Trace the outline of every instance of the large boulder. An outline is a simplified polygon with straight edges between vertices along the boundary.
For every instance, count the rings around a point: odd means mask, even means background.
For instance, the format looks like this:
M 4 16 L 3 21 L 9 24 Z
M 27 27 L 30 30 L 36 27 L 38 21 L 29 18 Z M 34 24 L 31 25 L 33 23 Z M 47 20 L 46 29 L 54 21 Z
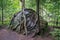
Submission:
M 32 9 L 24 9 L 24 14 L 26 18 L 26 26 L 28 34 L 33 33 L 38 33 L 39 31 L 39 25 L 37 21 L 38 21 L 38 16 L 34 10 Z M 11 29 L 20 33 L 24 33 L 23 34 L 25 33 L 24 26 L 24 18 L 21 10 L 20 13 L 19 11 L 16 15 L 15 13 L 13 17 L 11 20 L 10 24 L 9 29 Z M 40 29 L 42 30 L 47 27 L 47 22 L 44 20 L 43 19 L 40 15 Z

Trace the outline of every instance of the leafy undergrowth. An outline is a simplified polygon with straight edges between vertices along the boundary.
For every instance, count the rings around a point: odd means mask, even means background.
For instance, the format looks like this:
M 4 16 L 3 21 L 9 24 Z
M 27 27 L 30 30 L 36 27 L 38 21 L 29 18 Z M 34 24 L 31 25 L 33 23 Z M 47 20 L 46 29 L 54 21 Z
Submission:
M 50 32 L 51 34 L 55 39 L 56 40 L 60 40 L 60 29 L 54 28 L 54 31 Z

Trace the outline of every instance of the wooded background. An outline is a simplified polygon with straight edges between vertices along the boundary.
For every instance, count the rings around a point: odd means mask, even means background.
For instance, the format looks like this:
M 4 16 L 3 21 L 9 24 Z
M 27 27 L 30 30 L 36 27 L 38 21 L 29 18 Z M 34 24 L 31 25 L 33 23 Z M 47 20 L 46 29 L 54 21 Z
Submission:
M 40 0 L 40 12 L 41 10 L 40 14 L 44 19 L 44 20 L 48 21 L 49 25 L 56 26 L 56 25 L 60 26 L 60 10 L 59 12 L 60 8 L 60 0 Z M 11 19 L 13 15 L 21 10 L 22 6 L 20 0 L 0 0 L 0 26 L 2 23 L 2 10 L 3 12 L 3 24 L 8 25 L 9 24 Z M 35 10 L 36 10 L 36 0 L 31 0 L 33 1 L 29 0 L 26 0 L 25 3 L 25 7 L 27 8 L 31 8 Z
M 43 19 L 47 21 L 49 26 L 57 26 L 57 27 L 60 26 L 60 0 L 40 0 L 40 8 L 39 9 L 40 10 L 40 13 L 39 13 L 40 15 Z M 21 10 L 22 10 L 22 6 L 20 0 L 0 0 L 0 25 L 9 25 L 10 21 L 15 13 L 15 14 Z M 25 0 L 25 6 L 26 8 L 30 8 L 36 11 L 36 0 Z M 59 34 L 60 35 L 60 31 L 59 31 L 60 29 L 54 29 L 54 31 L 50 33 L 52 33 L 52 36 L 55 36 L 56 37 L 56 40 L 58 40 L 60 38 Z M 56 36 L 57 36 L 57 37 Z

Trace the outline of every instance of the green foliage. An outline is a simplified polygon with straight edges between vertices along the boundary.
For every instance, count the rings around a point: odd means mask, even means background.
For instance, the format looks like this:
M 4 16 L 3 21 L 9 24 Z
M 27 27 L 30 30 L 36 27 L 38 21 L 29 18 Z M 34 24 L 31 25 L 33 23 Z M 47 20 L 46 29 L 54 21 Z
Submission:
M 53 32 L 50 32 L 51 34 L 55 39 L 56 40 L 60 40 L 60 29 L 56 29 L 56 27 Z
M 26 0 L 25 3 L 26 8 L 30 8 L 36 10 L 36 0 L 31 0 L 33 1 L 29 0 Z
M 60 7 L 60 0 L 45 0 L 44 4 L 42 1 L 43 6 L 42 4 L 42 6 L 48 11 L 45 12 L 51 12 L 47 14 L 49 15 L 46 17 L 49 17 L 49 21 L 51 18 L 51 22 L 52 21 L 58 22 L 57 21 L 60 22 L 59 19 L 60 21 L 60 11 L 59 13 Z M 57 24 L 53 22 L 53 23 L 52 22 L 48 24 L 53 24 L 55 25 Z M 50 16 L 50 14 L 51 14 L 51 15 Z M 60 23 L 58 23 L 58 24 L 59 24 Z
M 40 16 L 42 14 L 42 17 L 45 18 L 44 20 L 46 20 L 49 21 L 50 20 L 50 21 L 57 21 L 57 18 L 60 23 L 60 11 L 59 10 L 60 10 L 60 0 L 40 0 Z M 6 24 L 7 23 L 8 24 L 10 21 L 12 17 L 16 13 L 21 10 L 21 3 L 20 3 L 20 0 L 0 0 L 0 22 L 1 22 L 1 15 L 3 14 L 1 13 L 2 12 L 1 10 L 3 5 L 3 13 L 4 13 L 4 24 Z M 26 8 L 30 8 L 36 10 L 36 0 L 32 0 L 32 1 L 31 0 L 25 0 L 25 6 Z M 55 25 L 54 23 L 51 22 L 51 23 L 48 24 L 52 24 Z M 43 14 L 45 14 L 44 16 Z M 42 12 L 45 12 L 45 13 Z M 42 9 L 43 9 L 43 10 Z M 41 10 L 42 10 L 42 11 Z
M 19 0 L 0 0 L 0 8 L 2 8 L 2 4 L 3 6 L 3 12 L 4 16 L 3 14 L 4 18 L 4 24 L 9 24 L 10 21 L 13 15 L 17 12 L 21 10 L 21 8 Z M 2 12 L 1 14 L 2 10 L 0 9 L 0 13 L 2 16 Z M 0 22 L 1 24 L 1 20 Z

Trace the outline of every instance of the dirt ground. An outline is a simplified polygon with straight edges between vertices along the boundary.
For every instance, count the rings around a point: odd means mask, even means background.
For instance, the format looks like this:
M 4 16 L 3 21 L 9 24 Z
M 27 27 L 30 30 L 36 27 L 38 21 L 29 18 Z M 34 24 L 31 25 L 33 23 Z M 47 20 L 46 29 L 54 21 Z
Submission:
M 9 30 L 5 29 L 1 29 L 0 32 L 0 40 L 53 40 L 53 38 L 49 36 L 47 37 L 46 37 L 37 36 L 33 38 L 29 37 L 32 35 L 29 36 L 25 36 L 20 34 L 18 34 L 16 32 Z

